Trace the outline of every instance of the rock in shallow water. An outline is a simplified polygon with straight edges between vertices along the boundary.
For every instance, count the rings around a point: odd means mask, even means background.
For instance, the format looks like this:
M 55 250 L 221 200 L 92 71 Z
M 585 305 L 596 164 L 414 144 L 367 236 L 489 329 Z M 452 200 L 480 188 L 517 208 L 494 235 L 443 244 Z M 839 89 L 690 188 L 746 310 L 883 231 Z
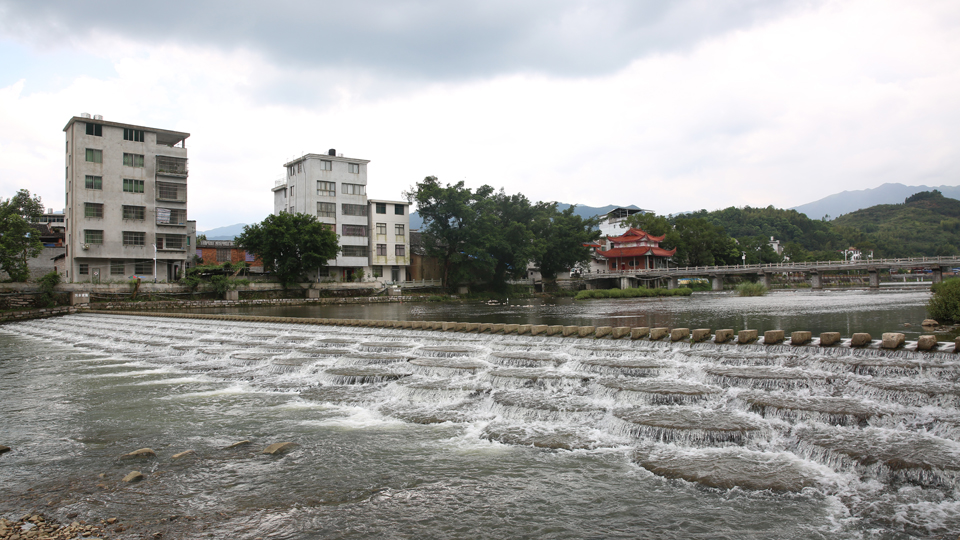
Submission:
M 294 447 L 298 446 L 297 443 L 291 442 L 284 442 L 280 443 L 275 443 L 270 445 L 262 451 L 263 454 L 274 455 L 278 455 L 286 452 Z
M 149 448 L 142 448 L 120 456 L 120 459 L 141 459 L 156 458 L 156 455 L 155 451 Z
M 141 472 L 137 471 L 132 471 L 126 475 L 122 480 L 123 482 L 130 483 L 137 482 L 143 480 L 145 476 Z

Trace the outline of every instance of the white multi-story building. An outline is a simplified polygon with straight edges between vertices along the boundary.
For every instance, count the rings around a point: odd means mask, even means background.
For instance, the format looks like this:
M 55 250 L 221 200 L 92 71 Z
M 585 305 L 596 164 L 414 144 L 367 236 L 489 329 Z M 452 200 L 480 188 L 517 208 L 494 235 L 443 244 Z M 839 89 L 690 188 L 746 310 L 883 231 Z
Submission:
M 407 280 L 407 270 L 410 263 L 409 219 L 409 203 L 404 201 L 369 199 L 370 231 L 370 257 L 373 277 L 379 281 L 400 282 Z
M 70 119 L 64 129 L 66 140 L 65 279 L 69 282 L 102 282 L 126 280 L 133 275 L 164 281 L 174 281 L 186 267 L 193 252 L 191 246 L 196 224 L 187 221 L 187 151 L 184 141 L 191 135 L 187 133 L 108 121 L 99 116 L 84 114 Z
M 331 225 L 340 238 L 341 253 L 320 270 L 319 280 L 351 281 L 361 269 L 366 280 L 372 277 L 380 281 L 403 281 L 406 276 L 405 266 L 409 265 L 409 251 L 408 232 L 409 226 L 408 203 L 401 201 L 370 201 L 367 197 L 367 160 L 344 157 L 332 149 L 326 154 L 307 154 L 284 164 L 286 177 L 276 181 L 272 190 L 274 194 L 274 214 L 285 212 L 315 215 L 320 222 Z M 384 214 L 377 214 L 381 203 L 394 212 L 387 220 Z M 377 255 L 377 245 L 384 245 L 393 250 L 389 255 Z M 377 242 L 378 228 L 381 224 L 389 227 Z M 396 214 L 397 205 L 403 205 L 402 214 Z M 397 247 L 400 235 L 404 238 L 401 247 Z M 398 233 L 397 225 L 402 225 L 402 233 Z M 389 267 L 389 275 L 385 275 L 384 267 Z

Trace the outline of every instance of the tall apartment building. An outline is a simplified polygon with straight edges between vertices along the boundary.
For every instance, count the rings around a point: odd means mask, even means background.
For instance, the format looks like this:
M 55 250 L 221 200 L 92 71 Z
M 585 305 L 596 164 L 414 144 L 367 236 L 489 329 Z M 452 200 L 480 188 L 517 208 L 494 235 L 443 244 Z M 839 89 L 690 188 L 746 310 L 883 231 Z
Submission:
M 401 201 L 369 199 L 371 275 L 378 280 L 394 282 L 405 281 L 410 263 L 409 220 L 409 203 Z
M 276 181 L 272 190 L 274 194 L 274 214 L 285 212 L 315 215 L 320 222 L 331 225 L 340 237 L 341 252 L 336 259 L 328 260 L 328 266 L 320 270 L 319 280 L 347 281 L 361 269 L 366 277 L 372 276 L 381 281 L 403 281 L 406 277 L 405 269 L 394 271 L 394 266 L 409 265 L 409 255 L 398 257 L 397 253 L 408 253 L 407 231 L 409 220 L 406 201 L 376 201 L 391 206 L 391 211 L 396 212 L 396 205 L 403 205 L 402 214 L 392 214 L 388 222 L 384 214 L 377 214 L 379 207 L 367 198 L 367 160 L 344 157 L 332 149 L 326 154 L 306 154 L 285 164 L 285 177 Z M 380 242 L 376 241 L 374 228 L 383 225 L 386 232 L 388 223 L 391 229 L 380 236 Z M 389 244 L 394 255 L 379 255 L 379 246 Z M 403 247 L 396 247 L 397 240 L 401 236 L 405 238 Z M 398 234 L 397 225 L 402 225 L 403 234 Z M 384 275 L 384 266 L 389 266 L 388 274 Z M 387 243 L 388 236 L 394 240 Z
M 195 234 L 195 223 L 187 221 L 187 152 L 184 141 L 191 135 L 186 133 L 108 121 L 85 114 L 70 119 L 64 129 L 66 136 L 66 256 L 65 277 L 68 282 L 104 282 L 127 279 L 132 275 L 172 282 L 185 267 L 192 254 L 191 244 Z

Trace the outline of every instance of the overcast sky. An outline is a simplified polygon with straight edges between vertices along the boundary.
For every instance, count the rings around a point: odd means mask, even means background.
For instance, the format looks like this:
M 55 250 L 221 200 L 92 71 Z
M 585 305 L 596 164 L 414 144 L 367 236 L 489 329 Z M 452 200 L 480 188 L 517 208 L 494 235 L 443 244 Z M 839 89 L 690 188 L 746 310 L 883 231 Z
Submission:
M 258 222 L 272 210 L 271 186 L 283 175 L 282 164 L 298 155 L 335 148 L 348 157 L 368 159 L 368 195 L 392 200 L 427 175 L 473 187 L 488 184 L 540 200 L 592 205 L 633 204 L 662 213 L 746 205 L 792 207 L 838 192 L 894 183 L 960 186 L 960 1 L 823 0 L 533 1 L 374 0 L 346 2 L 247 1 L 134 3 L 104 0 L 50 2 L 0 0 L 0 196 L 8 197 L 23 187 L 41 195 L 46 207 L 63 208 L 63 127 L 71 116 L 86 112 L 115 121 L 190 132 L 189 216 L 201 231 L 224 225 Z

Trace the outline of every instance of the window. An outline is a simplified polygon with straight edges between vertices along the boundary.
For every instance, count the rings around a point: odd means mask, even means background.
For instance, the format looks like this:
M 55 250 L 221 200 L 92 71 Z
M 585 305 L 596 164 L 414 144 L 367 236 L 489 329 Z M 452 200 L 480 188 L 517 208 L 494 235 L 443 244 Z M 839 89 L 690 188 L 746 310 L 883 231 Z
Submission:
M 145 220 L 145 207 L 141 206 L 132 206 L 122 205 L 122 215 L 123 219 L 136 220 Z
M 126 246 L 145 246 L 145 233 L 141 232 L 123 231 L 122 235 L 123 245 Z
M 123 179 L 123 191 L 131 193 L 144 193 L 144 180 L 128 179 Z
M 358 174 L 359 172 L 359 164 L 352 163 L 348 163 L 348 172 L 351 173 Z
M 86 175 L 85 178 L 85 185 L 86 189 L 93 189 L 102 190 L 102 176 L 94 176 Z
M 104 126 L 98 124 L 86 123 L 86 134 L 94 136 L 102 136 L 102 127 Z
M 85 263 L 80 263 L 79 266 L 79 274 L 84 275 L 88 275 L 89 273 L 89 265 Z
M 335 197 L 336 195 L 334 182 L 318 181 L 317 184 L 317 194 L 322 196 L 326 196 Z
M 395 247 L 395 256 L 400 257 L 405 257 L 405 245 L 401 244 L 397 244 Z
M 289 190 L 289 194 L 290 198 L 294 198 L 295 196 L 295 186 L 290 186 Z
M 319 165 L 321 170 L 329 171 L 332 170 L 332 162 L 328 160 L 320 160 Z
M 139 130 L 124 128 L 123 139 L 125 140 L 137 142 L 144 142 L 144 130 Z
M 367 227 L 359 225 L 351 225 L 343 224 L 342 227 L 342 232 L 343 236 L 354 236 L 367 237 Z
M 386 223 L 377 223 L 376 226 L 376 234 L 385 236 L 386 234 Z
M 384 203 L 376 203 L 376 213 L 379 214 L 386 214 L 386 204 Z
M 156 239 L 157 249 L 176 250 L 183 250 L 185 247 L 185 236 L 181 235 L 162 235 L 158 234 Z
M 346 204 L 342 204 L 342 215 L 361 216 L 367 216 L 368 214 L 367 205 Z
M 404 215 L 405 213 L 405 205 L 399 204 L 395 204 L 394 207 L 395 211 L 395 215 Z
M 123 156 L 123 165 L 133 167 L 144 167 L 144 157 L 143 155 L 124 153 Z
M 151 260 L 145 259 L 135 260 L 135 274 L 152 274 L 153 264 Z
M 350 195 L 365 195 L 365 185 L 358 184 L 354 184 L 342 183 L 342 193 Z
M 125 265 L 124 261 L 111 261 L 110 266 L 110 275 L 121 275 L 125 274 Z
M 231 261 L 231 249 L 227 248 L 217 248 L 216 251 L 216 259 L 218 263 L 229 262 Z
M 256 262 L 255 255 L 256 254 L 246 251 L 244 251 L 244 261 L 249 263 L 253 263 Z M 189 236 L 188 239 L 189 241 Z
M 102 150 L 96 149 L 89 149 L 89 148 L 85 150 L 85 157 L 87 162 L 98 163 L 102 163 Z
M 156 223 L 159 225 L 172 225 L 179 226 L 186 225 L 186 209 L 176 209 L 157 207 L 156 210 Z
M 294 176 L 295 172 L 293 171 L 295 170 L 293 166 L 289 166 L 288 169 L 288 176 L 290 177 Z
M 342 257 L 367 257 L 367 246 L 342 246 Z
M 186 186 L 182 184 L 163 182 L 157 182 L 157 199 L 184 202 L 186 201 Z
M 298 173 L 302 172 L 302 162 L 298 163 L 297 164 L 297 171 Z
M 335 218 L 336 207 L 335 203 L 329 203 L 317 202 L 317 217 L 324 217 Z
M 395 224 L 395 235 L 399 238 L 403 238 L 405 233 L 405 226 L 401 224 L 397 224 L 396 226 Z
M 89 244 L 103 244 L 103 230 L 84 230 L 84 243 Z
M 383 267 L 381 266 L 373 266 L 373 277 L 378 278 L 383 276 Z
M 95 203 L 84 203 L 84 217 L 89 218 L 103 218 L 103 204 Z
M 386 256 L 387 246 L 386 244 L 377 244 L 376 247 L 376 256 Z

